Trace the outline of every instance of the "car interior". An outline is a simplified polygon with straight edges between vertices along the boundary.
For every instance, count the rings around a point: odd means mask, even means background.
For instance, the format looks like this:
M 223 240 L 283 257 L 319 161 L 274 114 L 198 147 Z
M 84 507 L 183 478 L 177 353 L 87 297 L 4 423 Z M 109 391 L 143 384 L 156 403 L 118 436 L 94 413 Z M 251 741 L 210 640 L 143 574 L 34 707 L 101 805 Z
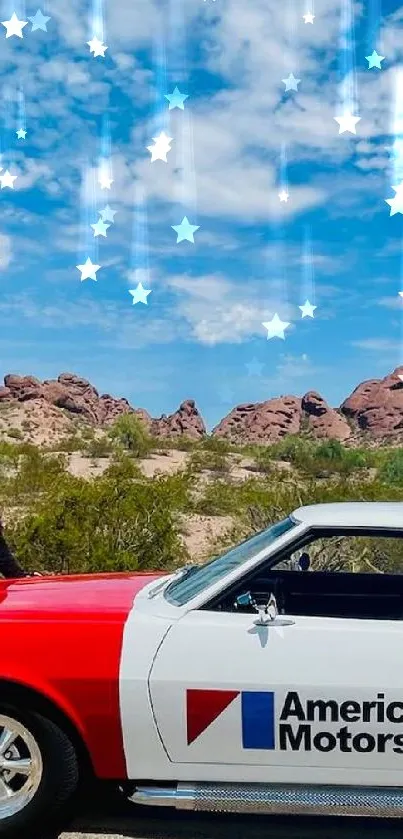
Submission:
M 250 594 L 256 602 L 268 601 L 271 594 L 275 596 L 279 614 L 294 616 L 341 617 L 358 619 L 403 620 L 403 573 L 380 573 L 356 572 L 340 570 L 313 570 L 309 553 L 305 551 L 299 558 L 287 557 L 273 567 L 261 566 L 250 574 L 220 597 L 210 604 L 209 608 L 214 610 L 255 614 L 255 609 L 247 601 L 246 595 Z

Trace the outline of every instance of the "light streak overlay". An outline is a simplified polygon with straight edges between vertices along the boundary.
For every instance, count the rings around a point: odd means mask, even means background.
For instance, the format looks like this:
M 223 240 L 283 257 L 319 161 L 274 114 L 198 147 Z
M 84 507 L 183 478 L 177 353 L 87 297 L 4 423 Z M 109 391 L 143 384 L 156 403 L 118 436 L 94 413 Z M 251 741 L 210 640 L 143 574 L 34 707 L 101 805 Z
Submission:
M 279 183 L 280 187 L 280 190 L 289 193 L 289 187 L 287 169 L 287 154 L 286 145 L 284 141 L 281 146 L 280 157 L 280 179 Z
M 153 59 L 156 89 L 155 91 L 154 124 L 152 135 L 153 137 L 159 135 L 163 130 L 168 136 L 173 136 L 170 131 L 169 127 L 170 123 L 169 112 L 165 98 L 165 94 L 169 93 L 167 86 L 166 52 L 163 21 L 163 16 L 160 4 L 157 16 L 156 29 L 153 44 Z
M 104 19 L 104 15 L 103 0 L 92 0 L 92 7 L 89 18 L 89 39 L 92 39 L 94 36 L 104 43 L 105 28 Z
M 398 186 L 403 180 L 403 68 L 400 67 L 396 72 L 395 81 L 394 113 L 393 117 L 392 134 L 394 138 L 392 148 L 392 169 L 391 186 Z
M 354 24 L 352 6 L 351 0 L 342 0 L 340 20 L 340 56 L 339 71 L 340 75 L 339 94 L 339 106 L 341 110 L 337 112 L 343 115 L 348 113 L 356 115 L 358 104 L 355 60 L 354 35 Z
M 98 216 L 96 196 L 97 188 L 96 180 L 97 176 L 97 170 L 87 159 L 82 166 L 82 174 L 80 194 L 80 219 L 79 242 L 77 254 L 77 264 L 84 264 L 88 256 L 94 264 L 99 262 L 99 237 L 94 237 L 93 229 L 91 228 L 91 224 L 97 221 Z
M 380 53 L 381 47 L 378 51 L 380 33 L 381 15 L 381 0 L 367 0 L 367 44 L 368 54 L 375 50 Z
M 2 7 L 2 12 L 3 16 L 0 20 L 11 19 L 14 12 L 19 20 L 27 20 L 26 13 L 26 4 L 25 0 L 3 0 Z M 23 32 L 24 36 L 24 30 L 28 29 L 24 27 Z M 38 0 L 39 4 L 42 0 Z
M 150 275 L 149 260 L 148 219 L 145 190 L 143 185 L 139 181 L 135 183 L 134 193 L 132 243 L 130 283 L 130 287 L 134 287 L 137 283 L 142 283 L 144 288 L 149 288 Z
M 108 179 L 113 181 L 113 176 L 111 156 L 111 146 L 110 127 L 108 114 L 104 112 L 102 120 L 102 128 L 100 142 L 100 154 L 98 166 L 98 182 L 104 178 Z
M 187 29 L 186 25 L 184 0 L 169 0 L 169 23 L 168 58 L 168 70 L 174 86 L 177 85 L 183 93 L 181 83 L 185 83 L 187 76 L 187 62 L 186 45 Z M 169 93 L 166 89 L 163 93 Z
M 21 129 L 26 130 L 26 120 L 25 99 L 23 89 L 19 87 L 18 94 L 18 110 L 17 125 L 17 129 Z
M 313 256 L 311 230 L 309 226 L 307 225 L 304 230 L 304 236 L 302 256 L 302 277 L 301 300 L 303 302 L 308 299 L 311 304 L 316 305 Z
M 192 116 L 191 111 L 185 109 L 184 111 L 176 112 L 174 133 L 177 138 L 176 147 L 176 169 L 177 185 L 176 189 L 177 201 L 181 205 L 176 214 L 178 218 L 187 215 L 191 224 L 197 224 L 197 189 L 194 156 L 193 133 Z

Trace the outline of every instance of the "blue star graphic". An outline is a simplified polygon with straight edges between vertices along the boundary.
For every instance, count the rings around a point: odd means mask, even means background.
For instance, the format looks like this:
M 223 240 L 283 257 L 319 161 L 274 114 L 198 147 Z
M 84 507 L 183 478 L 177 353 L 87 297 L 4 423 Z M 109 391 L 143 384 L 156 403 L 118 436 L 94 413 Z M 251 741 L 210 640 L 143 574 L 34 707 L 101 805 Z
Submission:
M 105 223 L 102 218 L 99 218 L 97 222 L 95 224 L 91 224 L 91 227 L 94 231 L 94 237 L 102 236 L 106 238 L 106 232 L 110 225 Z
M 261 376 L 264 365 L 255 358 L 251 359 L 253 360 L 245 364 L 248 371 L 248 375 L 253 376 Z
M 369 62 L 368 67 L 368 69 L 374 68 L 381 69 L 381 63 L 384 59 L 386 57 L 378 55 L 378 53 L 374 50 L 370 56 L 366 56 L 366 60 Z
M 41 10 L 39 8 L 33 17 L 28 17 L 28 19 L 32 24 L 32 32 L 39 29 L 47 32 L 47 23 L 51 18 L 48 16 L 44 16 Z
M 176 108 L 180 108 L 180 109 L 184 110 L 184 101 L 189 98 L 187 94 L 182 94 L 176 85 L 172 94 L 165 95 L 165 97 L 169 103 L 169 110 Z
M 16 131 L 17 138 L 25 140 L 27 132 L 27 131 L 21 128 Z
M 114 223 L 114 215 L 115 217 L 117 211 L 111 209 L 108 203 L 103 209 L 98 211 L 101 217 L 103 222 L 109 222 Z
M 282 81 L 285 85 L 285 92 L 292 90 L 297 91 L 298 91 L 298 86 L 301 80 L 294 77 L 293 73 L 290 73 L 288 77 L 286 79 L 282 79 Z
M 194 244 L 194 232 L 198 230 L 200 226 L 190 224 L 186 216 L 185 216 L 180 224 L 175 226 L 171 226 L 177 234 L 177 243 L 186 240 Z
M 141 302 L 147 305 L 147 298 L 151 291 L 151 290 L 144 289 L 142 283 L 138 283 L 136 289 L 129 290 L 129 292 L 133 298 L 133 305 L 139 302 Z

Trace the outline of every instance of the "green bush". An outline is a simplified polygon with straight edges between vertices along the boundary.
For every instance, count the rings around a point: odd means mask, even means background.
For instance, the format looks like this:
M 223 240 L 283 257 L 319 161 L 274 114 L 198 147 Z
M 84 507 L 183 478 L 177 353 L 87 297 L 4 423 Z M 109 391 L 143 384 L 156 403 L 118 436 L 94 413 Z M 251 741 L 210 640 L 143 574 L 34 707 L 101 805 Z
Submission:
M 228 454 L 232 449 L 231 445 L 229 441 L 225 439 L 210 435 L 205 437 L 200 441 L 199 446 L 202 450 L 219 454 Z
M 113 424 L 110 430 L 110 438 L 119 443 L 135 457 L 140 458 L 147 456 L 155 444 L 148 434 L 144 425 L 135 414 L 126 413 L 119 416 Z
M 226 474 L 230 471 L 231 465 L 229 460 L 224 454 L 219 452 L 199 449 L 193 452 L 190 456 L 188 462 L 188 466 L 189 470 L 194 472 L 209 471 L 222 474 Z
M 403 486 L 403 449 L 396 449 L 396 450 L 389 452 L 378 472 L 379 478 L 382 482 L 392 485 L 399 486 Z
M 100 438 L 96 438 L 89 440 L 85 447 L 85 454 L 92 458 L 102 458 L 110 456 L 114 451 L 114 446 L 112 440 L 106 436 Z
M 75 434 L 69 436 L 62 439 L 58 442 L 52 445 L 50 449 L 51 451 L 71 453 L 80 451 L 83 447 L 83 439 L 79 435 Z
M 179 536 L 177 504 L 184 501 L 178 495 L 178 484 L 167 478 L 158 478 L 151 481 L 134 480 L 129 466 L 125 463 L 110 468 L 103 476 L 92 481 L 86 481 L 68 476 L 53 486 L 35 512 L 27 516 L 9 531 L 11 544 L 24 567 L 52 572 L 86 573 L 90 572 L 159 569 L 168 569 L 188 558 Z
M 9 479 L 3 486 L 3 491 L 17 503 L 27 497 L 28 503 L 32 503 L 37 494 L 52 490 L 53 486 L 58 483 L 65 474 L 66 462 L 63 455 L 44 455 L 34 446 L 26 445 L 19 459 L 19 466 L 17 474 Z

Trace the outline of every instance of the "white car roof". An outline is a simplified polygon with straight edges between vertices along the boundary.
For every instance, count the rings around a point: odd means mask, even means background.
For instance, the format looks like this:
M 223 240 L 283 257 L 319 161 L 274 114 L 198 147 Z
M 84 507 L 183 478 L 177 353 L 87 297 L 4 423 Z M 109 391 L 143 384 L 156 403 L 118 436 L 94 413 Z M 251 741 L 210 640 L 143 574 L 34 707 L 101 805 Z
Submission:
M 403 528 L 403 502 L 346 502 L 342 503 L 332 503 L 312 505 L 301 507 L 292 512 L 292 517 L 308 526 L 327 527 L 333 527 L 394 528 Z

